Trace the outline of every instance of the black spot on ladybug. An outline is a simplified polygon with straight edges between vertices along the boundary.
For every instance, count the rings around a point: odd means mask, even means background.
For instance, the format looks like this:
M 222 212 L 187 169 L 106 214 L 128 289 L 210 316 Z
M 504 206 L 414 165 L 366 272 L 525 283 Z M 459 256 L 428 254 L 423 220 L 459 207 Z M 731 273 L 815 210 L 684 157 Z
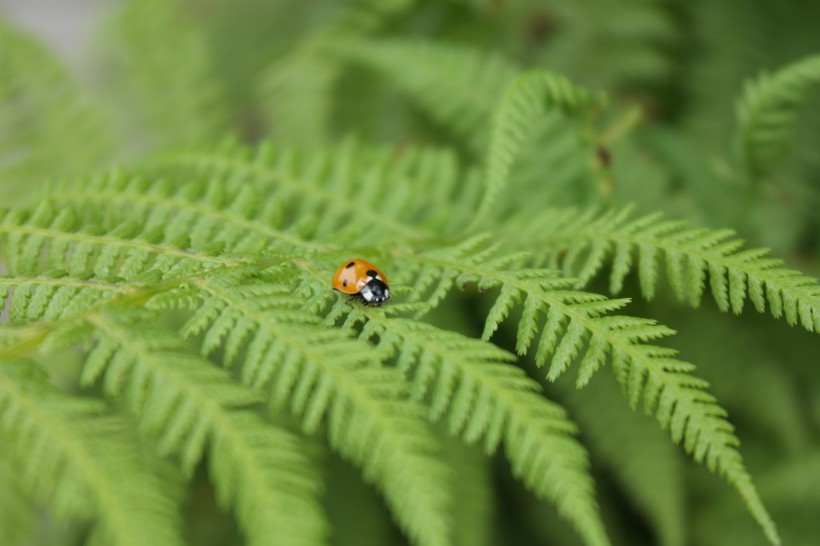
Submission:
M 344 287 L 346 287 L 348 283 L 348 282 L 346 279 L 342 281 L 344 282 L 342 283 Z
M 375 278 L 379 275 L 378 274 L 375 270 L 368 270 L 366 273 L 368 277 Z
M 347 269 L 351 268 L 355 266 L 355 262 L 350 262 L 344 267 Z

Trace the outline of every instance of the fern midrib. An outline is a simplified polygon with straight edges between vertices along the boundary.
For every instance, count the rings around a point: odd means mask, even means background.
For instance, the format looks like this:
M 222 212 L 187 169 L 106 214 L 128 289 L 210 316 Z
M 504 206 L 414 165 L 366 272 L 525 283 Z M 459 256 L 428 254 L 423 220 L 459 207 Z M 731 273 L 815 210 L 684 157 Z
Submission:
M 299 193 L 308 193 L 329 203 L 337 209 L 344 209 L 350 212 L 354 218 L 364 217 L 391 230 L 411 239 L 426 239 L 430 235 L 426 232 L 411 228 L 358 203 L 344 198 L 338 194 L 325 190 L 306 180 L 301 181 L 293 178 L 284 173 L 255 164 L 251 164 L 230 158 L 222 157 L 206 154 L 188 153 L 175 155 L 172 161 L 197 165 L 203 165 L 213 164 L 215 170 L 230 169 L 253 173 L 263 178 L 269 178 L 282 184 Z
M 122 248 L 142 250 L 155 255 L 163 255 L 207 263 L 214 263 L 227 266 L 235 266 L 248 262 L 243 258 L 229 258 L 221 256 L 213 256 L 191 251 L 184 250 L 164 245 L 159 245 L 131 239 L 122 239 L 106 235 L 94 235 L 28 226 L 2 225 L 0 229 L 0 233 L 10 233 L 34 235 L 52 239 L 63 239 L 77 243 L 84 242 L 101 246 L 113 246 Z
M 18 405 L 22 406 L 26 409 L 25 414 L 36 417 L 40 430 L 47 430 L 52 437 L 60 438 L 62 447 L 74 467 L 78 469 L 80 473 L 86 477 L 85 483 L 91 485 L 91 490 L 96 491 L 97 509 L 106 514 L 106 518 L 112 522 L 111 529 L 115 529 L 121 541 L 117 544 L 129 544 L 134 538 L 139 536 L 140 532 L 135 532 L 131 525 L 132 521 L 129 515 L 132 511 L 121 503 L 123 496 L 110 488 L 111 481 L 100 469 L 100 465 L 97 458 L 86 450 L 82 444 L 70 430 L 66 428 L 64 423 L 56 422 L 48 413 L 41 410 L 39 404 L 23 394 L 21 390 L 8 381 L 0 381 L 0 387 L 16 400 Z M 145 546 L 136 541 L 133 546 Z
M 251 230 L 269 239 L 284 241 L 295 246 L 313 250 L 330 250 L 332 247 L 301 239 L 257 221 L 252 220 L 240 215 L 230 214 L 224 210 L 211 208 L 195 203 L 175 198 L 164 198 L 146 194 L 123 192 L 101 191 L 95 192 L 63 190 L 49 195 L 58 201 L 62 199 L 73 200 L 100 201 L 105 202 L 140 203 L 195 213 L 201 216 L 211 218 Z

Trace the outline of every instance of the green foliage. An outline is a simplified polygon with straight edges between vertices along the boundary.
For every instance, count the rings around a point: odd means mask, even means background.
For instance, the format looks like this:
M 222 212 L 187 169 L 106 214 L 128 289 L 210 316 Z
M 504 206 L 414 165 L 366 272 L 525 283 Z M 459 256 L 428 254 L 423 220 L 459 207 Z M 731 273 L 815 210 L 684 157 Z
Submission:
M 0 124 L 0 175 L 3 179 L 4 201 L 8 203 L 21 199 L 28 184 L 43 184 L 45 178 L 57 176 L 77 176 L 104 163 L 110 156 L 112 149 L 103 119 L 62 66 L 35 38 L 14 27 L 0 15 Z
M 816 332 L 820 331 L 820 288 L 815 278 L 783 264 L 817 272 L 817 219 L 793 214 L 789 235 L 799 251 L 774 259 L 755 236 L 780 229 L 761 203 L 767 192 L 738 181 L 724 150 L 701 150 L 699 124 L 716 107 L 702 102 L 704 65 L 675 48 L 681 35 L 704 38 L 690 26 L 715 7 L 639 2 L 617 8 L 597 0 L 575 3 L 384 2 L 306 3 L 290 11 L 244 0 L 230 22 L 219 21 L 217 2 L 177 2 L 126 2 L 103 29 L 102 68 L 87 90 L 37 41 L 3 20 L 0 32 L 0 188 L 18 190 L 30 203 L 0 211 L 2 315 L 0 329 L 0 543 L 32 543 L 32 508 L 43 509 L 65 528 L 53 544 L 181 544 L 196 535 L 208 546 L 360 544 L 360 538 L 425 546 L 480 546 L 497 543 L 665 544 L 789 543 L 810 525 L 793 508 L 820 508 L 808 484 L 817 484 Z M 737 102 L 739 166 L 753 179 L 775 177 L 799 112 L 818 76 L 815 54 L 748 85 Z M 375 262 L 389 279 L 391 300 L 377 309 L 330 290 L 333 271 L 354 256 Z M 276 38 L 239 35 L 259 14 Z M 735 217 L 748 247 L 729 229 L 703 227 Z M 748 78 L 761 67 L 744 61 L 730 68 Z M 214 512 L 193 513 L 213 495 Z M 713 98 L 733 96 L 715 81 Z M 539 501 L 547 502 L 567 525 L 559 524 Z M 701 302 L 709 285 L 716 311 Z M 661 209 L 690 221 L 661 219 Z M 748 300 L 759 314 L 741 314 Z
M 515 474 L 538 496 L 552 500 L 563 515 L 572 521 L 588 544 L 609 544 L 605 531 L 600 523 L 593 495 L 594 486 L 587 472 L 586 450 L 572 437 L 576 427 L 569 421 L 563 409 L 537 394 L 538 386 L 517 367 L 510 364 L 516 357 L 492 345 L 408 319 L 389 319 L 372 312 L 356 318 L 366 322 L 361 335 L 365 337 L 379 336 L 379 346 L 400 352 L 396 366 L 407 373 L 412 372 L 412 397 L 423 401 L 429 389 L 430 418 L 436 420 L 447 412 L 449 432 L 463 436 L 468 443 L 483 439 L 485 451 L 493 452 L 502 441 Z
M 471 151 L 478 155 L 485 151 L 487 135 L 483 129 L 487 126 L 506 85 L 516 75 L 517 69 L 511 62 L 500 56 L 483 55 L 472 48 L 433 43 L 427 40 L 409 41 L 380 41 L 375 43 L 357 42 L 333 48 L 332 53 L 382 74 L 444 129 L 450 130 L 459 141 L 466 143 Z
M 227 106 L 221 97 L 223 91 L 215 74 L 211 73 L 210 60 L 205 37 L 199 29 L 185 23 L 185 15 L 180 2 L 155 0 L 128 0 L 106 28 L 106 34 L 100 37 L 99 50 L 104 58 L 107 70 L 100 76 L 106 83 L 106 89 L 116 92 L 116 114 L 122 131 L 140 150 L 161 149 L 183 143 L 206 142 L 225 134 L 228 129 Z M 129 108 L 121 108 L 122 100 L 128 100 Z M 177 59 L 186 59 L 183 64 Z
M 487 188 L 473 224 L 480 225 L 496 202 L 508 183 L 509 173 L 517 154 L 535 126 L 535 122 L 546 113 L 554 109 L 582 113 L 588 111 L 601 102 L 601 98 L 594 99 L 586 90 L 577 87 L 566 78 L 543 71 L 533 71 L 522 75 L 512 82 L 506 90 L 498 108 L 491 131 L 490 144 L 486 165 L 485 180 Z
M 626 495 L 651 525 L 658 544 L 672 546 L 685 544 L 687 540 L 684 509 L 681 492 L 683 488 L 682 466 L 676 448 L 666 440 L 663 433 L 645 416 L 633 413 L 616 402 L 620 395 L 614 378 L 600 376 L 592 380 L 584 390 L 573 389 L 569 381 L 561 381 L 556 384 L 560 387 L 560 399 L 577 420 L 592 451 L 601 458 L 601 464 L 623 488 Z
M 47 502 L 59 518 L 93 519 L 95 523 L 90 538 L 92 544 L 136 545 L 149 542 L 168 546 L 182 543 L 179 518 L 172 500 L 157 476 L 152 473 L 140 456 L 140 448 L 126 422 L 109 412 L 100 401 L 63 394 L 47 384 L 32 362 L 5 363 L 1 369 L 0 399 L 3 415 L 0 430 L 7 454 L 27 492 L 39 502 Z
M 735 238 L 732 230 L 712 230 L 690 227 L 679 221 L 662 221 L 659 213 L 632 219 L 630 208 L 597 214 L 593 210 L 581 213 L 571 210 L 552 211 L 515 228 L 519 240 L 515 245 L 524 248 L 537 247 L 538 262 L 561 268 L 568 275 L 577 275 L 577 286 L 585 286 L 611 259 L 610 292 L 622 292 L 625 278 L 636 265 L 643 295 L 650 300 L 655 296 L 661 259 L 664 265 L 669 284 L 676 298 L 697 307 L 701 302 L 707 281 L 719 310 L 740 314 L 748 298 L 757 311 L 763 313 L 768 305 L 769 311 L 776 319 L 784 316 L 790 325 L 800 324 L 810 332 L 820 331 L 820 288 L 816 279 L 782 267 L 782 260 L 768 257 L 768 249 L 742 249 L 743 242 Z
M 745 85 L 744 91 L 736 106 L 739 125 L 736 138 L 739 160 L 751 177 L 756 178 L 763 176 L 781 159 L 788 146 L 799 106 L 806 100 L 809 93 L 820 81 L 820 56 L 813 56 L 796 62 L 771 75 L 763 74 Z

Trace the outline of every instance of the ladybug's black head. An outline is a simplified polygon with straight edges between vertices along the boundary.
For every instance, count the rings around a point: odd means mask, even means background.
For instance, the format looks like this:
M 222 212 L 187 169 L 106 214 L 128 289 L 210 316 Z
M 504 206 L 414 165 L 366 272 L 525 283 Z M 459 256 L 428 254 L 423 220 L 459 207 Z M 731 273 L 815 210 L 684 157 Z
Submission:
M 388 300 L 389 298 L 389 290 L 386 284 L 378 278 L 371 278 L 371 280 L 364 285 L 358 294 L 364 302 L 378 305 Z

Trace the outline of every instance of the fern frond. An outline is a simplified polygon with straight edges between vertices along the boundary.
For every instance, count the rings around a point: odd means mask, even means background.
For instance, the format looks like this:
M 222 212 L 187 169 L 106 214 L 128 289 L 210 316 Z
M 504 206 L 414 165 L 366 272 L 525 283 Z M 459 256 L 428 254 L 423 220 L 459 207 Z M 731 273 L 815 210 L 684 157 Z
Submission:
M 0 66 L 0 170 L 5 205 L 20 197 L 23 190 L 29 190 L 47 177 L 75 176 L 100 166 L 112 156 L 111 142 L 104 119 L 87 99 L 54 57 L 31 37 L 16 29 L 0 16 L 0 50 L 3 56 Z
M 233 508 L 250 544 L 318 545 L 324 542 L 326 524 L 316 496 L 320 489 L 316 471 L 302 452 L 297 438 L 262 418 L 249 406 L 259 401 L 260 396 L 250 389 L 234 382 L 228 373 L 198 356 L 184 352 L 184 342 L 170 331 L 131 324 L 121 316 L 99 313 L 89 319 L 98 341 L 86 360 L 81 380 L 88 385 L 102 375 L 105 393 L 117 397 L 124 389 L 130 409 L 140 418 L 141 428 L 155 439 L 161 452 L 178 454 L 185 472 L 190 474 L 207 449 L 210 472 L 220 503 Z
M 517 77 L 507 88 L 494 116 L 486 165 L 485 178 L 485 194 L 472 225 L 473 228 L 481 224 L 485 219 L 498 196 L 506 187 L 511 167 L 536 123 L 545 113 L 556 110 L 580 116 L 603 104 L 605 98 L 601 96 L 594 96 L 584 89 L 577 86 L 564 77 L 542 70 L 532 70 Z
M 108 231 L 93 228 L 77 222 L 76 215 L 69 206 L 57 211 L 49 201 L 43 201 L 31 214 L 21 210 L 5 213 L 0 220 L 0 236 L 5 242 L 5 253 L 9 271 L 13 274 L 34 273 L 52 269 L 63 269 L 74 275 L 84 275 L 90 272 L 102 277 L 115 275 L 131 280 L 149 269 L 168 275 L 216 266 L 238 265 L 243 259 L 222 256 L 215 252 L 219 248 L 211 247 L 212 253 L 188 251 L 189 237 L 185 232 L 167 235 L 160 227 L 149 231 L 134 223 L 123 223 Z
M 811 89 L 820 83 L 820 54 L 803 58 L 790 64 L 771 75 L 765 73 L 745 83 L 742 93 L 736 104 L 737 129 L 735 137 L 738 160 L 752 178 L 757 178 L 766 174 L 784 154 L 790 142 L 791 134 L 799 106 L 808 96 Z
M 637 266 L 642 292 L 648 300 L 654 296 L 659 275 L 659 260 L 663 259 L 669 284 L 677 298 L 695 307 L 700 304 L 707 281 L 717 305 L 721 311 L 739 314 L 748 298 L 758 312 L 765 312 L 768 303 L 769 312 L 776 318 L 783 316 L 790 325 L 800 324 L 810 332 L 820 331 L 820 284 L 813 278 L 783 267 L 781 260 L 767 256 L 769 250 L 756 248 L 742 249 L 743 242 L 735 237 L 732 230 L 712 230 L 688 227 L 684 222 L 662 220 L 659 214 L 632 218 L 630 208 L 597 215 L 592 211 L 579 214 L 571 210 L 550 212 L 515 229 L 510 245 L 543 249 L 539 255 L 552 265 L 561 264 L 568 275 L 577 274 L 579 286 L 585 284 L 611 259 L 610 290 L 614 293 L 619 292 L 628 273 Z
M 365 479 L 381 489 L 393 514 L 405 532 L 420 546 L 444 545 L 449 543 L 449 527 L 446 515 L 449 499 L 439 483 L 446 478 L 445 468 L 434 455 L 437 445 L 424 420 L 419 406 L 405 399 L 405 384 L 398 371 L 381 367 L 379 361 L 381 355 L 365 342 L 353 339 L 339 329 L 325 329 L 319 325 L 320 319 L 302 309 L 303 301 L 283 294 L 288 286 L 255 282 L 240 275 L 225 275 L 190 282 L 203 301 L 183 330 L 189 336 L 204 333 L 202 350 L 208 354 L 223 344 L 225 361 L 231 363 L 244 348 L 240 371 L 243 382 L 256 388 L 269 388 L 272 406 L 279 407 L 289 405 L 292 411 L 301 417 L 306 431 L 313 431 L 325 420 L 330 445 L 344 457 L 363 469 Z
M 515 475 L 538 496 L 556 504 L 560 513 L 574 525 L 588 545 L 607 545 L 609 541 L 594 498 L 594 484 L 588 469 L 588 454 L 574 436 L 576 429 L 562 408 L 539 394 L 539 386 L 513 363 L 516 357 L 488 343 L 469 338 L 412 320 L 387 318 L 379 311 L 369 311 L 353 318 L 365 321 L 362 337 L 379 337 L 379 346 L 398 353 L 398 368 L 412 377 L 412 397 L 418 400 L 430 397 L 430 417 L 435 420 L 446 417 L 451 434 L 461 435 L 467 443 L 483 439 L 486 453 L 493 453 L 502 442 Z
M 476 154 L 483 152 L 486 146 L 486 130 L 505 87 L 515 76 L 518 69 L 514 63 L 497 54 L 487 54 L 474 48 L 435 42 L 430 40 L 380 40 L 376 43 L 366 42 L 345 43 L 334 47 L 332 53 L 383 75 L 432 119 L 468 146 Z
M 400 152 L 394 149 L 364 147 L 349 139 L 342 145 L 309 153 L 289 148 L 276 149 L 265 143 L 254 152 L 241 147 L 223 146 L 215 150 L 195 150 L 171 155 L 160 160 L 162 172 L 171 172 L 177 178 L 196 176 L 211 179 L 216 175 L 235 185 L 252 184 L 264 198 L 276 200 L 281 211 L 287 211 L 286 221 L 298 223 L 304 231 L 303 237 L 322 241 L 327 244 L 338 241 L 347 244 L 364 237 L 374 244 L 386 240 L 416 240 L 429 238 L 428 226 L 442 227 L 451 223 L 450 215 L 436 207 L 429 207 L 431 198 L 453 201 L 460 174 L 452 152 L 411 148 Z
M 65 271 L 53 270 L 40 275 L 0 276 L 0 288 L 8 294 L 9 322 L 14 323 L 27 323 L 41 320 L 54 321 L 78 313 L 114 296 L 127 294 L 134 289 L 132 285 L 96 278 L 91 275 L 75 277 L 69 276 Z M 5 305 L 5 298 L 0 302 L 0 306 Z
M 159 479 L 145 469 L 145 462 L 140 459 L 140 447 L 128 431 L 128 425 L 120 419 L 111 415 L 105 405 L 96 400 L 74 397 L 57 391 L 35 375 L 32 362 L 19 363 L 4 363 L 0 368 L 0 435 L 7 455 L 20 479 L 24 489 L 34 498 L 49 505 L 57 517 L 63 519 L 82 519 L 97 518 L 92 531 L 92 543 L 116 546 L 141 546 L 147 544 L 174 546 L 184 544 L 180 532 L 181 522 Z
M 86 221 L 115 226 L 127 221 L 139 224 L 147 231 L 162 229 L 171 233 L 188 233 L 191 248 L 205 248 L 216 243 L 222 245 L 222 251 L 239 254 L 256 254 L 262 250 L 271 251 L 296 248 L 307 250 L 322 248 L 320 244 L 305 240 L 290 230 L 278 227 L 285 214 L 284 199 L 272 199 L 249 184 L 241 185 L 238 191 L 232 187 L 232 181 L 217 178 L 176 184 L 162 178 L 153 179 L 128 176 L 118 171 L 93 178 L 83 184 L 72 183 L 56 185 L 49 193 L 50 198 L 57 202 L 70 204 L 84 215 Z
M 763 504 L 737 450 L 739 441 L 725 417 L 726 413 L 706 391 L 707 383 L 691 374 L 695 366 L 674 358 L 675 351 L 645 343 L 671 335 L 673 331 L 650 320 L 607 314 L 624 306 L 628 300 L 611 300 L 599 295 L 570 289 L 577 281 L 555 276 L 554 272 L 535 269 L 512 270 L 508 269 L 496 270 L 491 265 L 471 266 L 440 259 L 431 259 L 421 255 L 409 255 L 405 258 L 417 263 L 460 271 L 459 282 L 477 282 L 482 288 L 501 287 L 500 292 L 486 319 L 483 338 L 488 339 L 515 306 L 523 301 L 522 316 L 517 328 L 517 352 L 524 355 L 532 345 L 537 345 L 535 360 L 538 365 L 549 363 L 548 380 L 556 380 L 576 360 L 579 366 L 576 385 L 582 388 L 600 367 L 609 361 L 629 403 L 634 408 L 642 401 L 644 411 L 655 416 L 662 428 L 668 429 L 674 442 L 680 442 L 697 463 L 705 463 L 709 469 L 722 475 L 736 489 L 772 544 L 780 543 L 775 525 Z M 547 317 L 544 326 L 539 325 L 541 316 Z M 538 343 L 534 338 L 540 329 L 541 333 Z

